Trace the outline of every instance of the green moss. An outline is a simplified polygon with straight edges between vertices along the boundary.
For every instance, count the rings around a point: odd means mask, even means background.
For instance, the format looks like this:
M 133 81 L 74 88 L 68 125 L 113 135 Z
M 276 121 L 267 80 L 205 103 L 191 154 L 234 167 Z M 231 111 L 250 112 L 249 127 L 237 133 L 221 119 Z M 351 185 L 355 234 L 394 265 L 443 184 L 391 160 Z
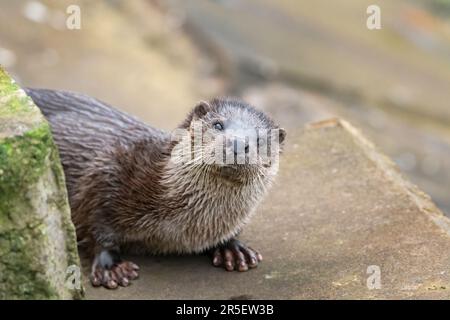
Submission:
M 0 138 L 23 133 L 21 130 L 31 130 L 33 127 L 42 123 L 42 116 L 38 108 L 34 105 L 32 101 L 18 85 L 0 68 Z
M 35 258 L 39 253 L 40 246 L 34 243 L 44 240 L 39 228 L 27 228 L 25 233 L 24 230 L 15 230 L 5 233 L 0 233 L 0 241 L 4 243 L 8 244 L 9 252 L 2 257 L 0 266 L 5 270 L 0 270 L 0 299 L 39 299 L 44 298 L 48 299 L 57 298 L 58 294 L 54 288 L 50 285 L 48 280 L 40 272 L 40 267 Z
M 27 132 L 23 135 L 4 139 L 0 141 L 0 246 L 1 266 L 5 269 L 0 279 L 4 287 L 0 291 L 0 298 L 19 299 L 25 299 L 58 298 L 58 294 L 48 280 L 40 272 L 40 267 L 38 257 L 46 240 L 45 227 L 39 219 L 29 213 L 34 209 L 30 207 L 27 191 L 43 174 L 44 170 L 48 169 L 46 162 L 54 152 L 49 126 L 45 121 L 40 126 Z M 60 164 L 55 164 L 55 171 Z
M 20 94 L 20 87 L 8 76 L 4 70 L 0 69 L 0 96 L 1 98 L 0 117 L 11 115 L 15 115 L 18 113 L 28 113 L 31 111 L 29 98 L 24 94 Z
M 71 292 L 64 286 L 65 268 L 70 265 L 80 265 L 76 243 L 75 229 L 71 221 L 64 176 L 57 149 L 52 139 L 50 127 L 32 101 L 8 76 L 0 67 L 0 299 L 35 299 L 82 298 L 84 290 Z M 63 230 L 58 229 L 59 222 Z
M 8 216 L 12 206 L 18 205 L 18 197 L 22 198 L 28 195 L 16 192 L 25 188 L 25 186 L 32 184 L 42 175 L 42 172 L 45 168 L 44 162 L 51 152 L 52 146 L 52 142 L 49 125 L 45 122 L 40 126 L 26 133 L 22 136 L 7 138 L 0 142 L 0 232 L 2 232 L 10 226 L 9 220 L 13 218 Z M 26 217 L 14 217 L 14 225 L 15 227 L 17 220 L 27 221 Z

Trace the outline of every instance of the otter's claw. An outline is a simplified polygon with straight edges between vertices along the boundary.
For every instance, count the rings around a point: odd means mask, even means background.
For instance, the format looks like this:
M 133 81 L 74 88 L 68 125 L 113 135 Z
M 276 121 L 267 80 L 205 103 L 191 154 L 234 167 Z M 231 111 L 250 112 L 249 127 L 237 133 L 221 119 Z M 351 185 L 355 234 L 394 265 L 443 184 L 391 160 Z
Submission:
M 212 257 L 214 266 L 219 267 L 223 266 L 227 271 L 231 271 L 236 270 L 241 272 L 246 271 L 250 268 L 255 268 L 262 259 L 262 256 L 258 252 L 235 239 L 233 239 L 224 245 L 220 246 L 213 251 Z
M 126 261 L 122 261 L 113 265 L 110 269 L 98 265 L 92 273 L 91 272 L 90 278 L 92 285 L 96 287 L 102 286 L 109 289 L 116 289 L 119 285 L 124 287 L 129 285 L 130 281 L 138 278 L 138 273 L 139 267 L 135 264 L 131 262 Z

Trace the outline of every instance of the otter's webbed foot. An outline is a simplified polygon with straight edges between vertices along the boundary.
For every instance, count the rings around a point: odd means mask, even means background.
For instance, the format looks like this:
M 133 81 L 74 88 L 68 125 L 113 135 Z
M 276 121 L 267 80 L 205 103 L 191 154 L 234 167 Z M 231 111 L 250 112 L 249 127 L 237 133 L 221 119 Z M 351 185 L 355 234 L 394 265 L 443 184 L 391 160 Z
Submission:
M 115 289 L 119 286 L 128 286 L 131 280 L 138 278 L 138 273 L 139 267 L 135 264 L 131 262 L 121 260 L 117 252 L 109 250 L 102 250 L 95 258 L 92 267 L 90 278 L 92 285 L 96 287 L 102 286 L 109 289 Z
M 258 252 L 242 243 L 236 239 L 230 239 L 226 244 L 218 246 L 213 252 L 212 257 L 213 265 L 217 267 L 224 267 L 227 271 L 231 271 L 235 270 L 240 271 L 246 271 L 250 268 L 255 268 L 262 259 L 262 256 Z

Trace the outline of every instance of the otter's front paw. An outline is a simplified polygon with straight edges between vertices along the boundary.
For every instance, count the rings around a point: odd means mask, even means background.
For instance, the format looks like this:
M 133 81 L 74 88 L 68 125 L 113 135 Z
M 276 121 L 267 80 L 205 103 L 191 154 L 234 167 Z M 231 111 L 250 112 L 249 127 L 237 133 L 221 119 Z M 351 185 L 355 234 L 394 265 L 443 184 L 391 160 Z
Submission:
M 212 257 L 213 265 L 217 267 L 223 266 L 227 271 L 231 271 L 235 270 L 240 271 L 246 271 L 250 268 L 255 268 L 262 259 L 262 256 L 258 252 L 242 243 L 236 239 L 232 239 L 225 244 L 218 247 L 213 251 Z
M 138 278 L 138 273 L 139 267 L 134 263 L 127 261 L 120 261 L 117 257 L 113 258 L 113 256 L 110 252 L 105 250 L 100 253 L 95 259 L 92 267 L 92 271 L 90 278 L 92 285 L 96 287 L 101 286 L 110 289 L 115 289 L 119 286 L 128 286 L 131 280 Z

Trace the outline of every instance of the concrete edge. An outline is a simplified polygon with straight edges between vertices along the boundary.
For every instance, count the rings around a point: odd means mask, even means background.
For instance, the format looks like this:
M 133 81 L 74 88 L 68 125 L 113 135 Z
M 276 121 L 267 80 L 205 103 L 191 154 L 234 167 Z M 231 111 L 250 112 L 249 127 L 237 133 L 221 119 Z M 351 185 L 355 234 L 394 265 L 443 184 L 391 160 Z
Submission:
M 376 146 L 364 136 L 360 129 L 357 128 L 345 120 L 338 118 L 332 118 L 321 121 L 312 123 L 306 125 L 305 130 L 313 130 L 332 127 L 341 127 L 352 135 L 354 141 L 361 147 L 363 151 L 374 164 L 383 171 L 387 179 L 401 187 L 412 201 L 417 205 L 419 209 L 431 219 L 446 235 L 450 237 L 450 218 L 444 215 L 442 211 L 437 207 L 429 195 L 424 192 L 417 186 L 405 178 L 397 165 Z

